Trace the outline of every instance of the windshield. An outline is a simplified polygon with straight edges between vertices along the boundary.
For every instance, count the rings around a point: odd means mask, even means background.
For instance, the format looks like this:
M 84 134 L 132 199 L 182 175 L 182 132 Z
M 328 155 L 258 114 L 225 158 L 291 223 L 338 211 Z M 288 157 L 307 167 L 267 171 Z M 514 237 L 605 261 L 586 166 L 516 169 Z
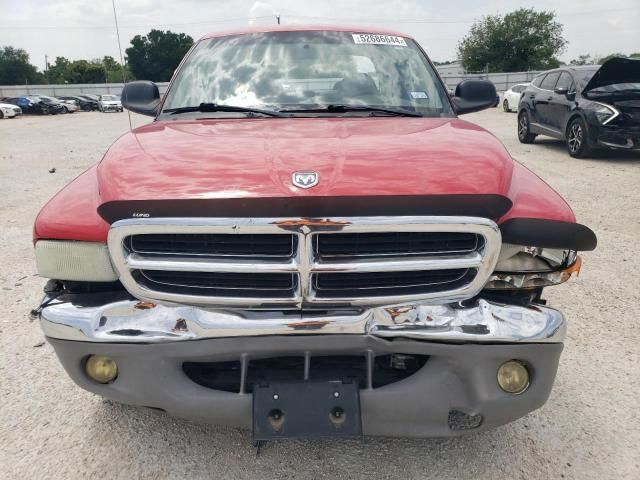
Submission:
M 102 95 L 101 98 L 101 100 L 112 101 L 116 101 L 117 99 L 117 97 L 113 95 Z
M 325 31 L 301 31 L 297 32 L 274 32 L 231 36 L 202 40 L 194 49 L 178 73 L 167 95 L 162 111 L 208 103 L 275 110 L 291 110 L 332 105 L 371 106 L 414 111 L 426 116 L 451 116 L 452 111 L 444 90 L 437 76 L 413 40 L 396 36 Z

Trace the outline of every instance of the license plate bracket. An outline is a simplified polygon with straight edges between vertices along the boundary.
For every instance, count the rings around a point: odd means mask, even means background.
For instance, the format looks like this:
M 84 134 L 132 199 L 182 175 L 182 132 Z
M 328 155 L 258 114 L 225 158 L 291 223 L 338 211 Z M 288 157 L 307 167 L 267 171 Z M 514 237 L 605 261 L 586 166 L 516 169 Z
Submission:
M 289 438 L 358 437 L 362 435 L 359 393 L 358 383 L 328 382 L 306 382 L 276 382 L 255 385 L 253 391 L 253 439 L 257 441 Z

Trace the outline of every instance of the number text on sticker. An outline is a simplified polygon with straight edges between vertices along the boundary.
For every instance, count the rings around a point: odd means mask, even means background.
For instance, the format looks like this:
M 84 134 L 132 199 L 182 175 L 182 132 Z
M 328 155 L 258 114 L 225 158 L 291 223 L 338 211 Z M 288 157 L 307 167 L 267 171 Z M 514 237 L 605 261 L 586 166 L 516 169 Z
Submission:
M 374 34 L 358 33 L 360 34 L 352 34 L 354 43 L 359 44 L 389 45 L 400 46 L 406 47 L 407 45 L 404 38 L 396 36 L 388 35 Z

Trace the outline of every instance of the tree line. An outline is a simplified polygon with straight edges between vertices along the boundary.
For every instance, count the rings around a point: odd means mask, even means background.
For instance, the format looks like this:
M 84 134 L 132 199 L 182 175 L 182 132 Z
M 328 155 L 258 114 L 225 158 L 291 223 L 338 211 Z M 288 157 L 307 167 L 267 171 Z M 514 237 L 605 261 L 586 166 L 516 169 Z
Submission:
M 70 60 L 64 57 L 56 57 L 53 62 L 47 64 L 45 71 L 39 71 L 30 61 L 28 53 L 24 50 L 10 46 L 0 47 L 0 85 L 107 83 L 123 82 L 123 69 L 126 81 L 137 79 L 148 79 L 156 81 L 169 81 L 175 69 L 183 57 L 194 43 L 193 38 L 186 34 L 152 29 L 146 36 L 136 35 L 131 41 L 131 46 L 127 48 L 124 66 L 110 55 L 100 59 L 84 60 Z

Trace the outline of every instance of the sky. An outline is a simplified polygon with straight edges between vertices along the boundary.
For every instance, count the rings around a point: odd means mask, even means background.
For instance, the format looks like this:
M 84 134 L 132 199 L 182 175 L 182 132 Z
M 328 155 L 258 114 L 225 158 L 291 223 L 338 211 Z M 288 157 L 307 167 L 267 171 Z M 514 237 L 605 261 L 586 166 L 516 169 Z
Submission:
M 473 21 L 487 14 L 504 14 L 519 8 L 532 6 L 531 2 L 515 0 L 342 0 L 338 1 L 306 0 L 115 0 L 118 17 L 123 54 L 133 36 L 146 34 L 152 28 L 186 33 L 196 39 L 209 32 L 228 30 L 249 25 L 274 24 L 279 14 L 282 24 L 334 24 L 379 27 L 400 31 L 412 36 L 422 45 L 432 59 L 438 61 L 451 60 L 456 57 L 456 46 L 468 31 Z M 119 58 L 111 0 L 0 0 L 0 47 L 9 45 L 27 50 L 33 64 L 43 71 L 46 54 L 52 63 L 57 55 L 71 60 L 100 58 L 107 55 Z M 556 11 L 558 20 L 564 25 L 564 36 L 570 43 L 560 59 L 568 61 L 584 53 L 601 57 L 613 52 L 627 54 L 640 51 L 640 0 L 536 0 L 535 9 Z

